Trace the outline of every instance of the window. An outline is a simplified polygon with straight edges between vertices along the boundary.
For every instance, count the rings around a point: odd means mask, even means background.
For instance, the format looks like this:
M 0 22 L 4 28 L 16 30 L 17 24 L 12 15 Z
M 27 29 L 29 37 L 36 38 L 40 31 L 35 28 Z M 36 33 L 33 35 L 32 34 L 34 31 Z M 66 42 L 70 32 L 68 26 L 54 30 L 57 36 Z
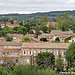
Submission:
M 9 54 L 9 52 L 6 53 Z
M 4 52 L 2 52 L 2 55 L 6 55 L 6 53 Z
M 42 51 L 39 51 L 39 53 L 42 53 Z
M 65 55 L 65 52 L 63 52 L 63 55 Z
M 29 59 L 27 59 L 27 63 L 29 63 Z
M 19 49 L 19 46 L 18 47 Z
M 14 51 L 12 54 L 15 55 Z
M 29 51 L 29 54 L 32 54 L 32 51 Z
M 16 63 L 20 62 L 18 61 L 20 60 L 16 59 Z
M 24 51 L 23 54 L 26 54 L 26 51 Z
M 34 53 L 34 57 L 36 53 L 36 52 L 35 50 Z
M 1 61 L 4 62 L 4 60 Z
M 1 63 L 1 59 L 0 61 Z
M 54 51 L 51 52 L 54 54 Z
M 8 44 L 7 47 L 8 49 Z
M 17 55 L 19 55 L 19 52 L 17 52 Z
M 2 44 L 1 46 L 1 50 L 3 48 Z

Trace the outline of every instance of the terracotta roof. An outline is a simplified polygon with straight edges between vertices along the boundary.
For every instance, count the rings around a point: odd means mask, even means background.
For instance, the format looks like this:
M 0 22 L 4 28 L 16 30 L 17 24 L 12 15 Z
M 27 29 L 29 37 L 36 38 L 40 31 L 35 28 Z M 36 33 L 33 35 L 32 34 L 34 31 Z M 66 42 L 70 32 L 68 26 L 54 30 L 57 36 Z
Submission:
M 23 37 L 23 34 L 9 34 L 11 33 L 7 34 L 9 36 L 18 37 L 19 38 Z
M 23 43 L 22 48 L 65 48 L 65 49 L 69 47 L 70 43 Z
M 52 30 L 50 34 L 51 39 L 53 36 L 57 36 L 65 38 L 65 37 L 73 35 L 73 32 L 71 31 L 64 31 L 56 30 Z
M 59 23 L 55 22 L 47 22 L 46 26 L 49 27 L 50 24 L 53 26 L 57 25 Z
M 0 37 L 0 40 L 4 40 L 5 38 L 4 37 Z
M 11 46 L 21 46 L 22 44 L 22 42 L 0 42 L 0 46 L 3 45 L 4 46 L 8 46 L 6 45 Z
M 25 37 L 27 36 L 28 37 L 35 37 L 35 34 L 26 34 Z

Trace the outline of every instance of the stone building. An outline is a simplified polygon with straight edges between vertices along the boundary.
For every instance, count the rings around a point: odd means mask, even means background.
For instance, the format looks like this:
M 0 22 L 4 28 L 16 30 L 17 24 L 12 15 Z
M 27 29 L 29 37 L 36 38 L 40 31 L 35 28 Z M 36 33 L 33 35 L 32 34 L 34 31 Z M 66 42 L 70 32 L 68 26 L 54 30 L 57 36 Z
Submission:
M 66 49 L 69 47 L 70 43 L 28 43 L 14 42 L 0 42 L 0 63 L 1 63 L 8 60 L 9 59 L 15 59 L 13 60 L 17 63 L 18 62 L 21 64 L 33 64 L 34 61 L 36 56 L 37 56 L 38 53 L 45 52 L 50 52 L 54 54 L 55 56 L 55 58 L 56 60 L 59 53 L 60 51 L 61 53 L 64 64 L 66 64 L 65 55 Z

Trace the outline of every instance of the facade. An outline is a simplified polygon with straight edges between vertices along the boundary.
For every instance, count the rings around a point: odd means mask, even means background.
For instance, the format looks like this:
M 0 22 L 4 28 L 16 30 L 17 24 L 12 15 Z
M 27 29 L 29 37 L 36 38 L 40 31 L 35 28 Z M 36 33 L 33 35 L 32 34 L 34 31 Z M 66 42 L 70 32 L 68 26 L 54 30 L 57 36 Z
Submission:
M 52 30 L 50 34 L 46 34 L 44 33 L 38 36 L 39 41 L 41 38 L 47 38 L 48 42 L 55 41 L 56 38 L 58 37 L 61 43 L 64 43 L 65 42 L 65 38 L 69 37 L 74 34 L 73 33 L 72 31 L 64 31 L 56 30 Z
M 0 42 L 0 61 L 1 63 L 10 58 L 11 59 L 16 59 L 14 60 L 17 64 L 18 61 L 20 64 L 33 64 L 34 60 L 35 62 L 35 57 L 36 57 L 38 53 L 45 52 L 50 52 L 54 54 L 55 55 L 55 59 L 57 59 L 57 57 L 60 51 L 61 53 L 64 64 L 66 64 L 65 55 L 66 49 L 69 47 L 70 43 L 23 43 L 19 42 L 21 43 L 17 43 L 13 42 L 15 43 L 11 42 L 12 43 L 8 42 Z
M 4 42 L 5 40 L 5 38 L 4 37 L 0 37 L 0 42 Z
M 13 61 L 17 63 L 19 60 L 19 54 L 21 50 L 22 43 L 10 42 L 0 42 L 0 63 L 3 63 L 8 61 L 9 60 L 13 60 L 11 59 L 15 60 Z

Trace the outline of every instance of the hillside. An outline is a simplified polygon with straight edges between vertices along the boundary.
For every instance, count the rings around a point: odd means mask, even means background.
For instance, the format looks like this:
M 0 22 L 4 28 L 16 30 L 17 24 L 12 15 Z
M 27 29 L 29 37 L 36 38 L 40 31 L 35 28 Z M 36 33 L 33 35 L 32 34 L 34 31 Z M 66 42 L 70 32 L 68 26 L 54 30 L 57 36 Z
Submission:
M 40 13 L 42 12 L 30 14 L 16 14 L 18 13 L 14 14 L 1 14 L 0 17 L 4 16 L 9 18 L 18 19 L 31 19 L 32 18 L 33 19 L 37 19 L 41 17 L 39 16 L 43 16 L 47 14 L 49 17 L 56 17 L 57 15 L 57 14 L 61 13 L 62 17 L 64 17 L 64 13 L 68 12 L 70 17 L 75 17 L 75 10 L 71 11 L 56 11 L 48 12 Z

